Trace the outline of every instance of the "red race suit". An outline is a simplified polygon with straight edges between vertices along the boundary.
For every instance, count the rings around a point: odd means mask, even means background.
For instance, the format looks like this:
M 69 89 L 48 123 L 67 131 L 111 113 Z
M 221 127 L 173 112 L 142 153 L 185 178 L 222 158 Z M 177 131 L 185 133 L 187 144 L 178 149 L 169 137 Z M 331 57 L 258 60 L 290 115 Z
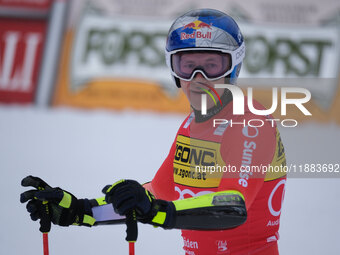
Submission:
M 244 195 L 247 212 L 247 219 L 245 223 L 235 228 L 225 230 L 213 231 L 182 230 L 185 254 L 194 255 L 228 254 L 237 255 L 246 254 L 277 255 L 279 234 L 280 216 L 286 181 L 286 173 L 282 170 L 286 164 L 284 149 L 275 121 L 269 116 L 261 116 L 252 114 L 245 104 L 245 115 L 233 115 L 233 106 L 231 102 L 211 118 L 203 122 L 196 122 L 194 111 L 185 119 L 179 129 L 174 142 L 167 157 L 147 188 L 158 198 L 170 201 L 203 195 L 209 193 L 228 190 L 235 190 L 240 192 Z M 266 109 L 254 100 L 254 107 L 259 110 Z

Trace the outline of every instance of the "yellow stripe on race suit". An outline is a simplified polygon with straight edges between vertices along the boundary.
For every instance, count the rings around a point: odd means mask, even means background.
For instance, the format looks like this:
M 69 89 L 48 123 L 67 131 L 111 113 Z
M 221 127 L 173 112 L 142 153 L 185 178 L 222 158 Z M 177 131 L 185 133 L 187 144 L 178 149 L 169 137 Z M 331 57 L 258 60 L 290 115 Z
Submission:
M 244 202 L 244 196 L 240 192 L 233 190 L 229 190 L 227 191 L 222 191 L 214 193 L 207 194 L 200 196 L 185 199 L 173 201 L 177 211 L 187 210 L 191 209 L 208 207 L 217 206 L 227 205 L 231 204 L 235 202 L 240 202 L 241 198 Z
M 282 177 L 286 175 L 287 173 L 285 168 L 286 166 L 286 159 L 285 155 L 284 148 L 278 129 L 276 127 L 276 146 L 274 156 L 272 161 L 266 173 L 265 180 L 263 181 L 269 181 L 277 179 Z

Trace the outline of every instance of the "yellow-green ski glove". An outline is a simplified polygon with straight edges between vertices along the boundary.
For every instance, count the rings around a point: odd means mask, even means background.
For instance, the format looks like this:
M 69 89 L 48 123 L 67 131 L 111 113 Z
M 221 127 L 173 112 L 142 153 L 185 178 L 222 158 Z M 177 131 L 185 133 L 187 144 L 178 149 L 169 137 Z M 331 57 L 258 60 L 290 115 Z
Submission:
M 92 216 L 92 212 L 90 203 L 88 199 L 78 199 L 72 194 L 57 187 L 53 188 L 40 178 L 31 176 L 27 176 L 22 180 L 21 185 L 25 187 L 30 186 L 36 188 L 22 193 L 20 197 L 21 204 L 22 203 L 28 202 L 26 206 L 27 210 L 30 214 L 32 220 L 35 221 L 42 218 L 44 214 L 49 216 L 51 222 L 57 225 L 63 226 L 76 225 L 92 226 L 95 222 L 95 220 Z M 48 205 L 46 213 L 46 206 L 41 206 L 42 204 Z

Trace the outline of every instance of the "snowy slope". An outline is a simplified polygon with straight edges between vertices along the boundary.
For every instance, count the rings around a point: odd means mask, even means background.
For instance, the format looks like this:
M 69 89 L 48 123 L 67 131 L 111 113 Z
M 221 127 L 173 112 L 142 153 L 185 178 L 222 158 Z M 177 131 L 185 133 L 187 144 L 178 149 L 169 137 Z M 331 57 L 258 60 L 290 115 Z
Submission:
M 37 223 L 30 220 L 25 208 L 19 201 L 19 194 L 25 189 L 19 186 L 21 179 L 29 174 L 40 176 L 53 186 L 59 186 L 79 197 L 100 197 L 102 187 L 121 178 L 132 178 L 142 182 L 150 180 L 166 156 L 180 124 L 184 117 L 180 115 L 164 115 L 148 113 L 128 112 L 88 111 L 69 109 L 55 109 L 45 110 L 28 107 L 10 106 L 0 106 L 0 167 L 1 171 L 0 186 L 1 215 L 2 225 L 0 232 L 0 254 L 42 254 L 42 242 Z M 280 244 L 281 255 L 302 254 L 316 255 L 320 254 L 335 255 L 340 253 L 340 220 L 338 216 L 340 211 L 340 179 L 312 179 L 288 179 L 286 195 L 281 218 Z M 65 254 L 128 254 L 127 245 L 125 241 L 125 226 L 103 226 L 89 229 L 85 227 L 71 227 L 67 228 L 53 227 L 50 236 L 50 255 Z M 340 163 L 338 144 L 340 140 L 340 127 L 330 125 L 308 124 L 292 129 L 281 128 L 282 137 L 285 145 L 287 158 L 290 163 Z M 136 247 L 136 254 L 181 254 L 182 241 L 178 230 L 168 231 L 139 224 L 139 237 Z

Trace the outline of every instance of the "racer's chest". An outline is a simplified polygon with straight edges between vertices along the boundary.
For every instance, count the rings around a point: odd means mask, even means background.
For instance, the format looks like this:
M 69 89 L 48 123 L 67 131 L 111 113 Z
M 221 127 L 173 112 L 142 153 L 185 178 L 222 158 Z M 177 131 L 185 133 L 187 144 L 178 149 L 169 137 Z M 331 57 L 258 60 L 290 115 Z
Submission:
M 219 185 L 225 169 L 226 165 L 222 158 L 220 150 L 221 148 L 222 135 L 226 130 L 227 126 L 223 126 L 216 128 L 200 126 L 201 128 L 197 129 L 191 125 L 184 125 L 183 129 L 178 134 L 176 140 L 176 148 L 173 161 L 173 173 L 175 186 L 180 194 L 184 190 L 190 191 L 188 196 L 194 196 L 202 192 L 206 193 L 208 191 L 213 192 Z

